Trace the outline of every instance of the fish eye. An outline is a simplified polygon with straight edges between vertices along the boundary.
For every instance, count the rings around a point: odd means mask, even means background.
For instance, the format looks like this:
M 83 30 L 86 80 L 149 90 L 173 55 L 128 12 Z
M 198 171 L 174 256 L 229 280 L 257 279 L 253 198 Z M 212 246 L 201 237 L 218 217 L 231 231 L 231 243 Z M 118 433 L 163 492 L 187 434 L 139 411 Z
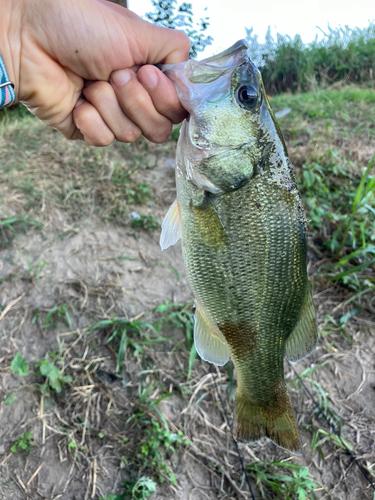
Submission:
M 257 104 L 258 100 L 258 94 L 256 90 L 253 86 L 249 85 L 245 85 L 238 88 L 236 95 L 237 99 L 241 106 L 249 110 L 251 110 L 255 108 Z

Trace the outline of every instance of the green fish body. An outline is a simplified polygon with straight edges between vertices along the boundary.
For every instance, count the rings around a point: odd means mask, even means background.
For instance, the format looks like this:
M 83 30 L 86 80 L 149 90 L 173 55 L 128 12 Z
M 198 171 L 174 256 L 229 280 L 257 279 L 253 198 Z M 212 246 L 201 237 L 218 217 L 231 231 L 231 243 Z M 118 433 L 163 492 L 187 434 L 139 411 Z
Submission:
M 223 53 L 201 62 L 190 61 L 167 71 L 167 75 L 174 81 L 181 100 L 191 114 L 183 126 L 178 146 L 176 171 L 177 199 L 165 218 L 160 244 L 164 249 L 181 238 L 184 261 L 189 282 L 196 300 L 195 327 L 195 345 L 200 357 L 221 366 L 231 357 L 237 373 L 237 390 L 235 410 L 235 431 L 239 441 L 267 436 L 280 446 L 293 451 L 300 450 L 300 440 L 284 378 L 283 360 L 297 361 L 313 350 L 317 340 L 317 327 L 308 281 L 306 266 L 307 245 L 305 216 L 287 156 L 285 144 L 266 96 L 259 72 L 247 56 L 247 46 L 242 40 Z

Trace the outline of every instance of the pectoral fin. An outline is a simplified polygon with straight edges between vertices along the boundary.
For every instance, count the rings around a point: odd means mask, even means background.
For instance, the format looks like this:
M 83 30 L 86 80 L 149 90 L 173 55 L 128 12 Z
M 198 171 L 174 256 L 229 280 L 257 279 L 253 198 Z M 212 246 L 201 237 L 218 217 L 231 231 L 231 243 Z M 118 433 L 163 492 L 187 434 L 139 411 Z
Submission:
M 207 319 L 201 308 L 198 305 L 195 314 L 194 339 L 197 352 L 202 359 L 219 366 L 226 364 L 229 359 L 229 351 L 227 345 L 216 334 Z
M 300 316 L 294 328 L 286 342 L 285 349 L 285 357 L 292 362 L 297 362 L 312 352 L 317 342 L 318 336 L 316 317 L 310 291 L 308 290 L 302 307 Z
M 167 249 L 170 246 L 172 246 L 177 243 L 181 236 L 181 218 L 180 209 L 178 203 L 176 199 L 171 206 L 168 211 L 166 215 L 162 224 L 162 230 L 160 238 L 160 244 L 161 250 Z

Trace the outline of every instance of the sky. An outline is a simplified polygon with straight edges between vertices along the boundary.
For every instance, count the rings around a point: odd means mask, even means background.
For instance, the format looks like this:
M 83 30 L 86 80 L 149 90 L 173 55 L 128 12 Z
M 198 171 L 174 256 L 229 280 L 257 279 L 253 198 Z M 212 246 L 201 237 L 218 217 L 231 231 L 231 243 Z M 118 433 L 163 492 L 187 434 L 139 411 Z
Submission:
M 369 20 L 375 20 L 375 0 L 258 0 L 254 2 L 247 0 L 190 0 L 193 6 L 193 12 L 197 20 L 201 17 L 209 16 L 210 26 L 206 33 L 214 37 L 214 42 L 204 53 L 205 58 L 227 48 L 246 35 L 245 28 L 254 28 L 254 33 L 259 35 L 259 40 L 263 42 L 268 26 L 270 26 L 273 34 L 279 33 L 293 36 L 298 33 L 305 43 L 312 41 L 316 35 L 321 36 L 321 32 L 317 27 L 326 30 L 328 24 L 333 28 L 348 25 L 353 28 L 357 26 L 362 28 L 368 25 Z M 142 16 L 147 12 L 152 11 L 151 0 L 129 0 L 129 9 Z

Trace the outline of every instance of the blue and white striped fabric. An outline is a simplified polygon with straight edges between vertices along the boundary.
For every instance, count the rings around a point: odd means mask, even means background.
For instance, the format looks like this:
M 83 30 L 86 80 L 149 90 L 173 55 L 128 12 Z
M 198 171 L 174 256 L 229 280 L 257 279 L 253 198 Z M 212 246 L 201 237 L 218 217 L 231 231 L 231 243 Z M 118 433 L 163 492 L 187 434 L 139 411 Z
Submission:
M 13 85 L 10 81 L 6 70 L 4 62 L 0 53 L 0 110 L 9 105 L 13 103 L 16 99 L 14 90 Z

